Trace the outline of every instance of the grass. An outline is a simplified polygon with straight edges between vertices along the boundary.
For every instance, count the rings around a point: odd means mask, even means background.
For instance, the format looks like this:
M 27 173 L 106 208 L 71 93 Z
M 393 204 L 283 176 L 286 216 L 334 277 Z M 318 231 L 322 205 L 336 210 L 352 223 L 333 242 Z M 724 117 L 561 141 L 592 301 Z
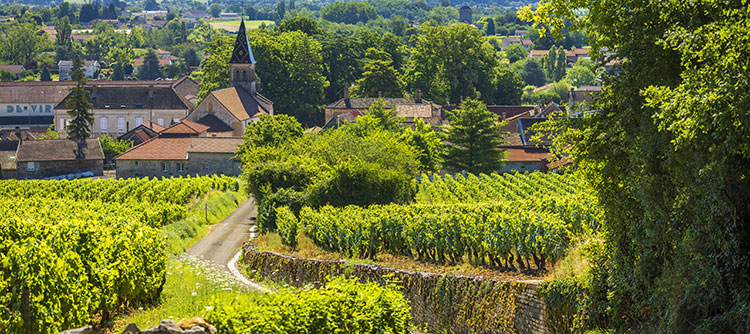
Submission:
M 163 319 L 179 320 L 203 315 L 209 306 L 221 302 L 239 299 L 247 303 L 251 303 L 261 295 L 239 283 L 228 273 L 212 266 L 206 262 L 182 257 L 172 257 L 168 260 L 167 277 L 161 297 L 161 304 L 151 307 L 133 309 L 125 316 L 116 321 L 115 325 L 112 329 L 111 333 L 122 333 L 129 323 L 134 323 L 142 330 L 158 324 Z
M 213 19 L 210 23 L 213 28 L 220 29 L 224 29 L 231 32 L 235 32 L 239 29 L 240 21 L 236 19 L 228 20 Z M 245 23 L 247 30 L 258 29 L 263 23 L 267 26 L 274 24 L 274 21 L 266 20 L 249 20 L 245 21 Z
M 355 258 L 350 259 L 339 253 L 326 251 L 315 244 L 312 239 L 301 232 L 298 237 L 298 247 L 294 249 L 282 244 L 280 236 L 276 233 L 268 233 L 257 237 L 253 241 L 258 251 L 267 251 L 289 255 L 301 258 L 307 258 L 333 261 L 344 260 L 348 263 L 357 264 L 375 264 L 393 268 L 431 273 L 473 276 L 480 276 L 493 279 L 508 280 L 539 279 L 539 277 L 526 273 L 515 271 L 503 271 L 480 265 L 471 264 L 466 257 L 460 263 L 445 265 L 418 260 L 405 256 L 382 253 L 378 253 L 376 260 Z
M 565 277 L 571 277 L 579 275 L 583 273 L 591 267 L 591 265 L 586 250 L 585 250 L 587 242 L 591 242 L 593 240 L 579 241 L 574 246 L 569 248 L 566 255 L 560 261 L 559 260 L 543 279 L 550 281 Z
M 243 192 L 229 192 L 211 191 L 199 200 L 191 204 L 188 208 L 188 214 L 186 218 L 168 225 L 161 228 L 165 235 L 167 252 L 174 255 L 181 254 L 209 232 L 208 226 L 219 222 L 227 216 L 239 206 L 246 198 Z M 207 206 L 208 211 L 204 210 Z

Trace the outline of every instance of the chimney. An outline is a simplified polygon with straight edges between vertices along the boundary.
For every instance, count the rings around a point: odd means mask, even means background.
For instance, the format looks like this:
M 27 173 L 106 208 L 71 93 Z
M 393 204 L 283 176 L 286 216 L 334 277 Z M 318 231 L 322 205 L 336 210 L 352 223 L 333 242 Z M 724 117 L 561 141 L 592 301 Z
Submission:
M 415 91 L 415 103 L 420 103 L 422 102 L 421 97 L 421 89 L 417 88 Z
M 15 126 L 15 133 L 18 138 L 19 144 L 18 143 L 19 147 L 23 142 L 22 133 L 20 129 L 21 128 L 17 126 L 16 128 Z
M 382 91 L 378 91 L 378 98 L 382 98 Z
M 94 99 L 95 100 L 97 96 L 98 85 L 93 85 L 92 88 L 91 95 L 92 99 Z
M 153 92 L 154 94 L 153 88 L 154 86 L 153 85 L 149 85 L 148 97 L 149 99 L 153 99 Z
M 351 103 L 349 89 L 348 87 L 345 87 L 343 92 L 345 105 L 346 105 L 346 108 L 351 108 Z

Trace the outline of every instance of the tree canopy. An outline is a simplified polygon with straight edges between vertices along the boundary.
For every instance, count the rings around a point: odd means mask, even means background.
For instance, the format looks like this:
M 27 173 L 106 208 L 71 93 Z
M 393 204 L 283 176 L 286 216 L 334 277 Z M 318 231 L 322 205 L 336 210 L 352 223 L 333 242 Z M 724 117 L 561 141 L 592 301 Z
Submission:
M 560 119 L 558 129 L 565 129 L 556 139 L 556 146 L 564 148 L 593 186 L 606 213 L 606 257 L 594 269 L 591 290 L 592 309 L 590 317 L 599 325 L 632 332 L 697 333 L 741 333 L 750 331 L 750 287 L 747 283 L 750 275 L 750 180 L 747 167 L 750 163 L 750 44 L 746 42 L 750 16 L 746 1 L 610 1 L 544 0 L 533 13 L 528 7 L 521 16 L 552 28 L 553 35 L 560 36 L 562 29 L 585 29 L 595 37 L 590 40 L 595 51 L 605 48 L 614 53 L 613 59 L 623 60 L 618 74 L 606 77 L 603 91 L 593 106 L 598 112 L 588 118 Z
M 443 160 L 445 169 L 456 172 L 464 171 L 472 173 L 490 173 L 498 170 L 503 164 L 504 152 L 498 147 L 504 143 L 503 138 L 504 133 L 500 130 L 505 122 L 499 122 L 499 117 L 487 109 L 485 104 L 475 99 L 466 99 L 459 108 L 449 113 L 450 125 L 444 127 L 444 139 L 446 143 Z

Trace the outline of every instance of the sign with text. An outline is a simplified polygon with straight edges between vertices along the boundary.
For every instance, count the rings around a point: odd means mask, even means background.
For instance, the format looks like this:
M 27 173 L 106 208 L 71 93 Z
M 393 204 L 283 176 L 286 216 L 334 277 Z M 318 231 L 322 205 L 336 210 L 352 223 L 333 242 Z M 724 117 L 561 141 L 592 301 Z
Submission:
M 54 105 L 50 104 L 0 104 L 0 117 L 30 116 L 53 116 L 54 114 L 53 109 Z

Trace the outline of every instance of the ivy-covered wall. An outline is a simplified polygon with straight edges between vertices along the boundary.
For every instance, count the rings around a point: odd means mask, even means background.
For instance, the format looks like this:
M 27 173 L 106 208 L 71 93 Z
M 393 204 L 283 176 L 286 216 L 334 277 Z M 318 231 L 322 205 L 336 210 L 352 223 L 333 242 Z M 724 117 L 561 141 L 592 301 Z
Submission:
M 375 265 L 361 264 L 348 264 L 342 261 L 328 261 L 296 258 L 269 252 L 258 252 L 249 244 L 243 248 L 243 262 L 246 267 L 264 278 L 298 287 L 318 284 L 325 281 L 327 277 L 340 276 L 356 277 L 364 281 L 384 282 L 388 280 L 396 280 L 402 286 L 404 294 L 410 302 L 412 316 L 416 325 L 425 327 L 431 332 L 472 333 L 498 333 L 543 334 L 549 333 L 545 325 L 545 306 L 543 298 L 538 292 L 539 281 L 499 281 L 472 277 L 432 274 L 389 268 Z

